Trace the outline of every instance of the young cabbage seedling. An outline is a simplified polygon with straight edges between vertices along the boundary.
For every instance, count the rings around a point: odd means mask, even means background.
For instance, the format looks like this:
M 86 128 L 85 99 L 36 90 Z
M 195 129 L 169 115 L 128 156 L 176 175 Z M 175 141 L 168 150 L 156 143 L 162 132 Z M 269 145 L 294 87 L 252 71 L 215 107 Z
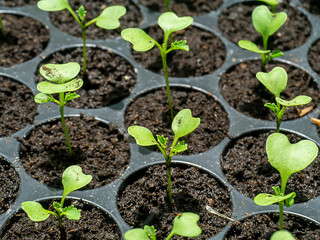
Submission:
M 280 230 L 276 232 L 272 235 L 272 236 L 270 240 L 295 240 L 295 239 L 290 232 L 289 232 L 285 230 Z
M 151 49 L 156 45 L 160 51 L 163 65 L 163 69 L 165 78 L 168 101 L 171 114 L 171 119 L 173 119 L 173 111 L 171 98 L 171 94 L 169 84 L 167 66 L 167 55 L 170 51 L 181 49 L 179 50 L 189 51 L 189 47 L 186 42 L 186 40 L 171 42 L 170 48 L 169 45 L 168 40 L 172 33 L 186 28 L 191 25 L 193 21 L 193 17 L 178 17 L 175 13 L 171 12 L 167 12 L 160 15 L 158 19 L 158 23 L 161 28 L 164 32 L 164 40 L 162 44 L 160 44 L 146 33 L 146 32 L 138 28 L 130 28 L 124 29 L 121 33 L 122 38 L 127 41 L 131 42 L 133 45 L 133 49 L 137 51 L 147 51 Z
M 285 201 L 287 208 L 293 205 L 296 194 L 294 191 L 286 195 L 285 194 L 286 187 L 288 179 L 292 174 L 301 171 L 311 164 L 316 157 L 318 153 L 318 148 L 316 144 L 309 140 L 302 140 L 295 144 L 291 144 L 285 134 L 278 133 L 274 133 L 269 136 L 266 143 L 266 150 L 269 162 L 275 168 L 279 171 L 281 178 L 281 188 L 277 187 L 272 187 L 275 192 L 275 195 L 265 193 L 261 193 L 256 196 L 254 200 L 257 205 L 263 206 L 267 206 L 275 203 L 279 203 L 280 230 L 283 230 L 283 211 L 284 203 Z
M 263 41 L 263 49 L 261 49 L 254 43 L 250 41 L 245 40 L 241 40 L 237 43 L 241 48 L 257 53 L 261 55 L 262 64 L 261 67 L 261 71 L 266 72 L 266 63 L 277 57 L 284 55 L 281 51 L 277 50 L 271 52 L 268 48 L 268 38 L 274 34 L 285 22 L 287 18 L 287 14 L 284 12 L 274 13 L 270 12 L 267 6 L 262 5 L 255 8 L 252 14 L 252 21 L 255 29 L 262 35 Z
M 275 8 L 277 4 L 278 6 L 279 2 L 278 0 L 257 0 L 263 2 L 271 6 L 271 9 L 272 13 L 275 13 Z
M 312 100 L 310 97 L 302 95 L 298 96 L 293 99 L 289 101 L 284 100 L 280 98 L 280 93 L 286 88 L 287 84 L 287 74 L 284 68 L 279 67 L 275 67 L 269 73 L 259 72 L 255 75 L 258 79 L 270 92 L 274 94 L 276 103 L 267 103 L 263 106 L 270 108 L 276 115 L 277 119 L 277 132 L 281 131 L 280 130 L 280 126 L 284 112 L 285 112 L 286 107 L 292 106 L 296 106 L 308 104 Z
M 83 174 L 81 167 L 75 165 L 67 168 L 64 172 L 62 176 L 62 183 L 64 188 L 63 195 L 59 204 L 58 202 L 53 202 L 53 207 L 55 210 L 55 212 L 43 208 L 41 204 L 37 202 L 33 201 L 27 201 L 22 203 L 21 207 L 27 214 L 30 220 L 37 222 L 45 221 L 51 214 L 57 217 L 59 224 L 61 239 L 66 239 L 65 230 L 62 221 L 63 216 L 67 217 L 70 220 L 79 220 L 81 216 L 81 210 L 76 209 L 73 205 L 64 208 L 65 199 L 68 194 L 85 186 L 92 180 L 92 176 Z
M 69 155 L 72 156 L 72 151 L 68 133 L 65 122 L 64 113 L 64 105 L 69 101 L 76 98 L 81 97 L 77 94 L 73 92 L 77 90 L 83 85 L 83 81 L 80 79 L 72 79 L 77 76 L 80 71 L 80 65 L 75 62 L 71 62 L 64 64 L 47 64 L 40 67 L 40 74 L 47 80 L 52 82 L 43 81 L 45 82 L 41 82 L 37 85 L 37 89 L 41 92 L 34 97 L 34 101 L 39 104 L 49 102 L 55 102 L 60 106 L 60 110 L 61 120 L 66 139 L 68 150 Z M 56 93 L 60 95 L 58 100 L 51 95 Z
M 196 214 L 188 212 L 184 212 L 177 215 L 174 220 L 173 227 L 170 233 L 167 237 L 166 240 L 168 240 L 172 238 L 175 234 L 180 236 L 187 237 L 195 237 L 199 236 L 202 232 L 201 228 L 197 225 L 197 221 L 198 221 L 200 217 Z M 156 240 L 156 230 L 152 225 L 151 227 L 146 225 L 144 228 L 145 229 L 139 228 L 132 229 L 126 232 L 124 236 L 126 240 Z
M 85 31 L 91 24 L 95 23 L 98 27 L 109 30 L 118 28 L 120 25 L 119 18 L 126 14 L 126 8 L 122 6 L 117 5 L 108 7 L 103 10 L 99 16 L 93 19 L 86 23 L 85 20 L 86 15 L 86 11 L 82 5 L 80 7 L 77 11 L 78 17 L 69 4 L 68 0 L 40 0 L 37 5 L 41 10 L 48 11 L 61 11 L 67 9 L 78 23 L 81 26 L 83 45 L 83 74 L 87 73 L 86 72 L 86 35 Z
M 167 151 L 167 140 L 169 139 L 162 136 L 157 135 L 157 141 L 154 137 L 150 130 L 144 127 L 138 126 L 131 126 L 128 128 L 128 132 L 131 136 L 135 138 L 137 144 L 141 146 L 151 146 L 156 145 L 160 150 L 165 158 L 167 169 L 168 193 L 169 201 L 172 206 L 171 178 L 171 160 L 173 156 L 179 153 L 187 150 L 187 145 L 184 141 L 178 142 L 179 138 L 180 138 L 190 133 L 196 129 L 200 123 L 200 118 L 192 118 L 190 109 L 183 109 L 177 114 L 173 120 L 172 125 L 172 129 L 174 133 L 174 139 L 169 151 Z

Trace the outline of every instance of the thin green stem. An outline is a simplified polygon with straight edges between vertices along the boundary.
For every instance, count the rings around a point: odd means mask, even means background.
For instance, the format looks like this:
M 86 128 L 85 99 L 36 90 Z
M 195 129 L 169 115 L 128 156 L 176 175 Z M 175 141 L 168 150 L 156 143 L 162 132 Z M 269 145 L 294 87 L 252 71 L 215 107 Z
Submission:
M 71 147 L 70 141 L 66 126 L 65 122 L 64 113 L 64 103 L 65 105 L 64 93 L 59 93 L 60 101 L 60 110 L 61 120 L 62 124 L 66 139 L 68 150 L 69 156 L 72 156 L 73 154 Z
M 283 230 L 283 221 L 284 205 L 284 201 L 280 202 L 279 203 L 279 216 L 280 226 L 280 230 Z M 283 178 L 281 175 L 281 192 L 283 195 L 283 196 L 285 195 L 285 191 L 288 178 Z
M 173 202 L 172 197 L 171 182 L 171 157 L 169 156 L 167 156 L 166 160 L 167 172 L 168 188 L 168 195 L 170 204 L 172 207 Z
M 261 70 L 262 72 L 266 72 L 266 65 L 268 57 L 269 56 L 265 53 L 261 53 L 261 57 L 262 63 Z
M 174 232 L 172 230 L 168 236 L 167 236 L 166 240 L 167 240 L 171 239 L 174 235 Z
M 83 74 L 87 73 L 86 72 L 87 59 L 86 54 L 86 37 L 85 30 L 86 32 L 86 27 L 82 25 L 81 28 L 82 32 L 83 48 Z
M 82 25 L 82 23 L 74 12 L 71 7 L 68 7 L 67 9 L 79 24 L 82 28 L 83 23 Z
M 170 10 L 169 6 L 170 0 L 165 0 L 165 4 L 166 10 L 168 13 Z

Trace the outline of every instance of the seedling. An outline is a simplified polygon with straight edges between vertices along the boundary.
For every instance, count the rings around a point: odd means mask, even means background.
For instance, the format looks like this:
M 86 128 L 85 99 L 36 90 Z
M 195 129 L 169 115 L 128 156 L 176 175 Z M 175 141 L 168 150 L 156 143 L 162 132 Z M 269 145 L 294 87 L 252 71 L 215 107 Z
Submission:
M 172 238 L 175 234 L 180 236 L 187 237 L 195 237 L 199 236 L 202 232 L 201 228 L 197 225 L 197 221 L 199 220 L 199 216 L 196 214 L 188 212 L 184 212 L 177 215 L 174 220 L 173 227 L 170 233 L 167 237 L 166 240 L 168 240 Z M 145 229 L 139 228 L 132 229 L 126 232 L 124 236 L 126 240 L 156 240 L 156 230 L 152 225 L 151 227 L 146 225 L 144 228 Z
M 157 141 L 154 137 L 150 130 L 144 127 L 138 126 L 132 126 L 128 128 L 128 132 L 131 136 L 135 138 L 137 144 L 141 146 L 151 146 L 156 145 L 160 150 L 165 158 L 167 169 L 168 193 L 169 201 L 172 206 L 171 178 L 171 160 L 173 156 L 179 153 L 187 150 L 187 145 L 184 141 L 178 142 L 179 138 L 180 138 L 190 133 L 196 129 L 200 123 L 200 118 L 192 118 L 190 109 L 184 109 L 179 112 L 175 117 L 172 123 L 172 129 L 174 133 L 174 139 L 169 151 L 167 151 L 167 140 L 169 139 L 162 136 L 157 135 Z
M 316 157 L 318 153 L 318 148 L 316 144 L 309 140 L 302 140 L 295 144 L 291 144 L 285 134 L 278 133 L 274 133 L 269 136 L 266 143 L 266 150 L 269 161 L 272 166 L 278 170 L 281 176 L 281 190 L 278 185 L 277 187 L 272 187 L 275 192 L 275 195 L 265 193 L 261 193 L 256 196 L 254 200 L 257 205 L 263 206 L 267 206 L 275 203 L 279 203 L 280 230 L 283 230 L 283 211 L 284 203 L 285 201 L 287 208 L 293 205 L 296 194 L 294 191 L 286 195 L 285 194 L 286 187 L 288 179 L 291 174 L 301 171 L 311 164 Z
M 65 231 L 62 220 L 64 215 L 67 219 L 72 220 L 79 220 L 81 216 L 81 210 L 77 209 L 72 205 L 64 208 L 64 203 L 65 199 L 68 194 L 85 186 L 92 180 L 92 176 L 83 174 L 81 167 L 75 165 L 67 168 L 64 172 L 62 176 L 62 182 L 64 189 L 62 198 L 60 203 L 56 202 L 53 202 L 53 207 L 55 210 L 55 212 L 43 208 L 41 204 L 37 202 L 33 201 L 27 201 L 22 203 L 21 207 L 27 214 L 30 220 L 37 222 L 45 221 L 51 214 L 57 217 L 59 224 L 61 239 L 66 239 Z
M 80 89 L 84 82 L 80 79 L 72 79 L 77 76 L 80 71 L 80 65 L 75 62 L 71 62 L 64 64 L 47 64 L 40 67 L 40 74 L 47 80 L 52 82 L 46 82 L 48 81 L 41 82 L 37 85 L 37 89 L 41 92 L 34 97 L 35 102 L 40 104 L 50 102 L 55 102 L 60 106 L 60 110 L 61 120 L 66 139 L 68 150 L 69 155 L 72 156 L 72 151 L 68 133 L 65 122 L 64 113 L 64 105 L 69 101 L 76 98 L 81 97 L 77 94 L 73 92 Z M 57 93 L 60 95 L 58 100 L 51 95 Z
M 280 230 L 276 232 L 272 235 L 272 236 L 270 240 L 295 240 L 295 239 L 290 232 L 284 230 Z
M 286 88 L 287 84 L 287 74 L 284 68 L 279 67 L 275 67 L 269 73 L 259 72 L 255 75 L 258 79 L 270 92 L 274 94 L 276 103 L 267 103 L 263 106 L 270 108 L 276 115 L 277 119 L 277 132 L 281 131 L 280 130 L 280 123 L 281 125 L 283 115 L 285 111 L 286 107 L 292 106 L 296 106 L 308 104 L 312 100 L 310 97 L 302 95 L 298 96 L 293 99 L 289 101 L 284 100 L 280 98 L 280 93 Z
M 285 22 L 287 18 L 287 14 L 284 12 L 274 13 L 270 12 L 267 6 L 262 5 L 255 8 L 252 14 L 252 21 L 255 29 L 262 35 L 263 41 L 263 49 L 261 49 L 254 43 L 250 41 L 245 40 L 241 40 L 237 43 L 241 48 L 257 53 L 261 55 L 262 64 L 261 67 L 261 71 L 266 72 L 266 63 L 277 57 L 284 55 L 281 51 L 277 50 L 274 51 L 268 50 L 268 38 L 274 34 Z
M 5 37 L 6 33 L 4 29 L 4 27 L 2 21 L 2 14 L 0 14 L 0 30 L 3 37 L 4 35 Z
M 80 8 L 77 11 L 78 17 L 69 4 L 68 0 L 40 0 L 37 5 L 41 10 L 48 11 L 61 11 L 67 9 L 78 23 L 81 26 L 83 45 L 83 74 L 87 73 L 86 72 L 86 37 L 86 30 L 91 24 L 95 23 L 98 27 L 109 30 L 118 28 L 120 25 L 119 18 L 126 14 L 126 8 L 122 6 L 117 5 L 108 7 L 103 10 L 99 16 L 93 19 L 86 23 L 85 21 L 86 13 L 87 12 L 81 4 Z
M 175 13 L 171 12 L 167 12 L 160 15 L 158 19 L 158 23 L 161 28 L 164 32 L 164 40 L 161 45 L 144 31 L 138 28 L 130 28 L 124 29 L 121 33 L 122 38 L 127 41 L 131 42 L 133 45 L 133 49 L 137 51 L 147 51 L 151 49 L 156 45 L 160 51 L 163 65 L 163 69 L 165 78 L 168 101 L 171 114 L 171 119 L 173 119 L 173 110 L 172 105 L 170 88 L 169 84 L 167 66 L 167 55 L 170 51 L 181 49 L 179 50 L 189 51 L 189 47 L 187 44 L 186 40 L 171 42 L 170 48 L 168 48 L 168 40 L 172 33 L 186 28 L 191 25 L 193 21 L 193 17 L 178 17 Z
M 278 6 L 279 2 L 278 0 L 257 0 L 263 2 L 271 6 L 271 10 L 273 14 L 275 12 L 275 8 L 277 4 Z

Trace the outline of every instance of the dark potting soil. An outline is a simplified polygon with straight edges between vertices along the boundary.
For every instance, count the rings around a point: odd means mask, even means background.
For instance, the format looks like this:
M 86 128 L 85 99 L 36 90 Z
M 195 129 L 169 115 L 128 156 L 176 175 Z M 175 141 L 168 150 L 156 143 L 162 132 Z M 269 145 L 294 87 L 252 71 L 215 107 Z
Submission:
M 228 115 L 217 100 L 213 97 L 204 93 L 190 88 L 176 87 L 171 87 L 171 93 L 174 112 L 174 117 L 181 109 L 190 109 L 193 117 L 197 117 L 201 119 L 200 124 L 196 130 L 185 137 L 181 138 L 179 141 L 185 140 L 188 145 L 188 150 L 184 153 L 191 154 L 196 154 L 206 151 L 220 143 L 225 138 L 228 133 L 229 127 L 229 122 Z M 169 146 L 173 140 L 174 134 L 171 128 L 171 120 L 166 91 L 164 87 L 152 91 L 140 96 L 133 100 L 127 109 L 125 115 L 125 124 L 127 128 L 133 125 L 138 125 L 148 128 L 155 135 L 163 135 L 169 138 Z
M 224 239 L 227 240 L 239 240 L 237 239 L 250 240 L 252 239 L 257 240 L 269 240 L 274 232 L 279 230 L 279 213 L 268 213 L 266 214 L 258 214 L 245 219 L 245 220 L 240 222 L 236 221 L 231 225 L 232 227 Z M 320 226 L 309 220 L 301 217 L 290 214 L 284 213 L 284 229 L 290 232 L 294 235 L 295 239 L 305 239 L 311 240 L 320 239 Z
M 222 95 L 229 104 L 238 111 L 248 116 L 265 120 L 272 120 L 276 121 L 276 116 L 270 109 L 264 106 L 265 103 L 274 103 L 275 99 L 274 95 L 262 85 L 256 77 L 256 73 L 261 71 L 261 61 L 245 61 L 231 68 L 221 76 L 220 85 L 220 90 Z M 270 72 L 275 66 L 283 67 L 286 71 L 288 75 L 288 81 L 286 89 L 282 92 L 281 97 L 286 100 L 291 100 L 299 95 L 306 95 L 312 98 L 312 102 L 306 105 L 295 107 L 287 107 L 282 120 L 290 120 L 298 118 L 304 114 L 309 112 L 313 109 L 317 108 L 319 100 L 319 89 L 316 83 L 310 75 L 305 71 L 288 64 L 273 61 L 273 62 L 267 64 L 267 72 Z
M 8 210 L 13 203 L 16 199 L 19 193 L 20 180 L 18 175 L 13 166 L 10 165 L 4 158 L 0 156 L 0 214 L 4 213 L 7 209 Z
M 232 215 L 232 205 L 230 193 L 224 185 L 210 174 L 195 167 L 187 167 L 187 165 L 174 166 L 171 171 L 172 175 L 172 185 L 173 205 L 171 208 L 167 196 L 167 181 L 165 164 L 162 165 L 155 165 L 150 167 L 145 171 L 136 174 L 119 194 L 117 201 L 118 208 L 122 217 L 127 223 L 133 227 L 141 227 L 145 224 L 154 226 L 157 230 L 157 239 L 164 239 L 171 232 L 174 217 L 179 213 L 184 212 L 192 212 L 200 215 L 199 225 L 203 231 L 201 235 L 194 239 L 208 239 L 220 231 L 226 226 L 228 220 L 216 216 L 206 210 L 206 205 L 210 206 L 215 210 L 229 217 Z M 181 237 L 175 237 L 175 239 L 185 239 Z
M 320 67 L 318 63 L 319 63 L 320 57 L 320 42 L 319 40 L 313 44 L 310 49 L 308 53 L 308 60 L 310 65 L 314 71 L 318 74 L 320 74 Z
M 136 74 L 132 65 L 122 57 L 106 49 L 94 48 L 89 47 L 87 50 L 87 68 L 86 75 L 79 75 L 79 78 L 83 79 L 84 83 L 83 87 L 76 92 L 80 95 L 80 97 L 67 103 L 67 106 L 79 108 L 101 108 L 115 103 L 123 99 L 129 95 L 136 83 Z M 82 64 L 83 61 L 82 48 L 71 48 L 61 51 L 55 52 L 43 61 L 41 65 L 48 63 L 58 63 L 77 62 Z M 40 74 L 37 69 L 36 81 L 37 83 L 45 80 Z
M 120 28 L 113 30 L 107 30 L 99 28 L 95 23 L 92 24 L 87 28 L 86 33 L 87 38 L 97 40 L 97 39 L 114 38 L 120 38 L 120 32 L 125 28 L 138 27 L 143 19 L 138 7 L 134 3 L 129 0 L 75 0 L 73 1 L 69 1 L 69 3 L 76 15 L 76 9 L 77 11 L 82 4 L 86 11 L 86 23 L 100 15 L 104 8 L 115 5 L 120 5 L 125 6 L 127 10 L 126 15 L 120 18 Z M 81 29 L 78 23 L 70 13 L 67 9 L 62 11 L 54 12 L 50 12 L 50 18 L 53 24 L 62 31 L 74 36 L 78 37 L 82 37 Z
M 25 127 L 29 124 L 32 124 L 35 116 L 37 113 L 37 105 L 34 101 L 34 97 L 33 94 L 29 88 L 22 84 L 0 75 L 0 137 L 5 137 L 18 131 Z
M 170 11 L 176 12 L 175 13 L 179 16 L 197 16 L 206 14 L 210 12 L 218 9 L 223 2 L 223 0 L 210 1 L 196 0 L 171 0 L 170 3 Z M 139 2 L 143 5 L 154 11 L 161 12 L 161 13 L 166 12 L 165 3 L 165 1 L 153 0 L 140 0 Z
M 262 36 L 254 28 L 252 22 L 252 13 L 255 7 L 262 4 L 261 2 L 254 1 L 247 3 L 238 3 L 222 11 L 218 20 L 220 30 L 224 36 L 234 43 L 237 44 L 239 40 L 249 40 L 256 43 L 262 47 Z M 268 45 L 268 49 L 274 50 L 278 49 L 282 51 L 286 51 L 300 46 L 305 42 L 310 35 L 311 31 L 311 26 L 306 16 L 300 12 L 297 8 L 294 8 L 289 5 L 289 1 L 285 0 L 276 7 L 276 12 L 285 11 L 288 16 L 287 20 L 284 24 L 274 35 L 269 38 Z
M 88 203 L 77 200 L 66 200 L 65 206 L 74 205 L 76 208 L 81 210 L 81 216 L 80 220 L 69 220 L 64 217 L 63 219 L 63 223 L 66 233 L 66 239 L 71 240 L 95 240 L 108 239 L 121 240 L 121 233 L 119 228 L 113 219 L 107 214 L 98 208 Z M 53 240 L 60 239 L 60 231 L 57 219 L 56 217 L 52 215 L 46 220 L 42 222 L 34 222 L 30 220 L 25 212 L 21 210 L 21 211 L 14 215 L 9 221 L 2 232 L 1 239 L 12 240 L 22 239 Z M 53 211 L 52 205 L 53 201 L 42 201 L 41 203 L 44 208 Z M 60 202 L 60 198 L 56 201 Z
M 0 0 L 0 6 L 17 7 L 19 6 L 32 5 L 36 4 L 38 1 L 39 0 Z
M 2 20 L 6 34 L 4 37 L 0 32 L 0 67 L 8 67 L 24 62 L 33 58 L 40 54 L 44 50 L 48 43 L 50 37 L 48 29 L 40 22 L 32 18 L 20 15 L 16 15 L 4 13 L 2 16 Z
M 301 4 L 302 2 L 303 7 L 307 9 L 307 10 L 313 14 L 318 15 L 320 15 L 320 2 L 317 0 L 300 0 Z
M 193 26 L 191 26 L 186 29 L 181 30 L 172 34 L 174 41 L 186 40 L 189 47 L 189 52 L 181 50 L 175 50 L 169 53 L 167 57 L 168 72 L 169 76 L 178 77 L 187 77 L 202 76 L 213 72 L 223 64 L 226 57 L 225 47 L 221 40 L 213 33 L 203 30 Z M 139 52 L 132 50 L 133 58 L 144 67 L 153 72 L 163 74 L 163 67 L 160 52 L 156 45 L 154 48 L 146 52 Z M 163 30 L 158 26 L 153 26 L 145 30 L 150 36 L 160 43 L 163 43 Z
M 251 198 L 253 198 L 260 193 L 267 193 L 274 194 L 272 187 L 281 186 L 281 180 L 279 172 L 274 168 L 271 165 L 268 160 L 265 148 L 266 141 L 268 137 L 272 132 L 255 132 L 234 140 L 227 148 L 221 159 L 221 168 L 231 185 L 241 193 Z M 302 171 L 297 173 L 292 174 L 289 178 L 286 190 L 287 193 L 296 192 L 295 203 L 305 202 L 319 195 L 320 191 L 319 181 L 320 179 L 320 159 L 318 156 L 312 164 Z M 290 142 L 295 143 L 301 140 L 301 138 L 293 134 L 286 134 Z
M 117 127 L 110 124 L 105 124 L 96 120 L 90 116 L 82 116 L 78 117 L 66 117 L 66 123 L 73 152 L 73 157 L 69 157 L 65 137 L 60 119 L 47 123 L 36 126 L 25 139 L 19 138 L 21 145 L 19 154 L 21 163 L 29 175 L 42 183 L 55 188 L 62 188 L 61 179 L 63 171 L 70 165 L 80 165 L 84 173 L 92 175 L 93 179 L 89 184 L 89 188 L 96 188 L 102 186 L 111 182 L 121 175 L 128 165 L 130 159 L 129 144 L 125 137 L 118 131 Z

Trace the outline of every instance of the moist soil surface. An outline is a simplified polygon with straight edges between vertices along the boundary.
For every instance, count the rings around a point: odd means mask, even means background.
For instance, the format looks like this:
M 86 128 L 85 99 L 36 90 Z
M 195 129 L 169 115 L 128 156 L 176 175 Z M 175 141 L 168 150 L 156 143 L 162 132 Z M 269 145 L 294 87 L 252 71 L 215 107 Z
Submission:
M 25 139 L 19 138 L 21 144 L 19 156 L 24 168 L 31 177 L 46 185 L 57 188 L 62 188 L 61 179 L 63 171 L 70 165 L 79 165 L 85 174 L 93 175 L 93 179 L 89 184 L 87 188 L 96 188 L 102 186 L 111 182 L 121 175 L 128 165 L 130 156 L 129 149 L 129 144 L 125 138 L 118 130 L 115 126 L 105 124 L 96 120 L 90 116 L 82 116 L 78 117 L 66 117 L 66 123 L 73 152 L 73 157 L 68 155 L 65 137 L 60 119 L 47 123 L 36 126 Z
M 320 59 L 320 41 L 316 41 L 311 47 L 308 54 L 308 60 L 310 65 L 314 71 L 318 74 L 320 74 L 320 67 L 318 63 L 319 63 Z
M 254 1 L 247 3 L 238 3 L 222 11 L 218 20 L 220 30 L 226 38 L 236 44 L 237 44 L 239 40 L 248 40 L 258 44 L 262 49 L 262 36 L 254 28 L 252 22 L 252 13 L 255 7 L 262 4 L 262 2 Z M 291 7 L 288 0 L 284 0 L 281 4 L 277 5 L 276 12 L 285 11 L 288 16 L 287 20 L 282 27 L 269 38 L 268 45 L 268 49 L 274 50 L 278 49 L 282 51 L 286 51 L 300 46 L 305 43 L 311 32 L 311 26 L 306 16 L 303 14 L 296 8 Z
M 34 102 L 34 98 L 33 94 L 29 88 L 22 84 L 12 80 L 6 77 L 0 76 L 0 137 L 5 137 L 18 131 L 22 129 L 28 125 L 33 123 L 34 118 L 37 113 L 37 104 Z
M 276 121 L 276 116 L 270 109 L 264 106 L 265 103 L 275 103 L 275 98 L 273 94 L 262 85 L 256 77 L 256 73 L 261 71 L 261 61 L 245 61 L 231 68 L 221 76 L 220 85 L 220 90 L 222 95 L 229 104 L 238 111 L 248 116 L 260 119 Z M 284 68 L 288 75 L 288 81 L 286 89 L 281 94 L 281 98 L 287 100 L 291 100 L 299 95 L 306 95 L 312 98 L 312 102 L 306 105 L 295 107 L 290 107 L 286 108 L 283 120 L 292 120 L 300 117 L 316 108 L 317 108 L 319 100 L 319 89 L 316 83 L 310 75 L 305 71 L 290 65 L 274 61 L 267 64 L 267 72 L 270 72 L 276 66 Z
M 224 185 L 210 174 L 195 167 L 185 165 L 175 166 L 171 169 L 172 177 L 172 185 L 173 205 L 171 208 L 167 196 L 167 181 L 165 164 L 162 165 L 154 165 L 143 171 L 137 174 L 131 179 L 120 193 L 117 202 L 118 208 L 122 217 L 127 223 L 133 227 L 141 227 L 146 224 L 153 225 L 157 230 L 157 239 L 164 239 L 171 232 L 174 217 L 179 213 L 184 212 L 192 212 L 200 215 L 200 219 L 198 223 L 202 230 L 202 234 L 194 239 L 208 239 L 220 231 L 226 226 L 228 220 L 216 216 L 208 212 L 205 208 L 208 205 L 217 211 L 229 217 L 232 215 L 232 205 L 230 193 Z M 175 237 L 175 239 L 185 239 L 182 237 Z
M 99 16 L 105 7 L 109 7 L 115 5 L 120 5 L 126 7 L 127 10 L 126 15 L 120 18 L 120 27 L 114 30 L 107 30 L 100 28 L 94 23 L 89 26 L 86 31 L 86 38 L 91 39 L 98 40 L 96 39 L 115 38 L 121 38 L 120 34 L 123 29 L 127 28 L 138 27 L 142 20 L 142 16 L 140 12 L 138 7 L 132 2 L 128 0 L 76 0 L 72 1 L 68 1 L 71 7 L 77 16 L 77 11 L 82 4 L 86 11 L 85 23 L 87 23 L 91 20 Z M 64 9 L 66 10 L 55 12 L 50 12 L 50 18 L 52 23 L 58 28 L 62 31 L 74 36 L 78 37 L 82 37 L 81 27 L 68 10 Z
M 39 0 L 0 0 L 0 6 L 17 7 L 19 6 L 32 5 L 36 4 L 38 1 Z
M 303 7 L 307 9 L 307 10 L 313 14 L 318 15 L 320 15 L 320 2 L 317 0 L 300 0 L 301 4 L 302 2 Z
M 10 165 L 4 158 L 0 156 L 0 200 L 1 198 L 0 205 L 0 214 L 4 213 L 7 209 L 8 210 L 13 203 L 17 197 L 19 193 L 20 180 L 18 175 L 13 166 Z
M 231 142 L 221 158 L 221 168 L 231 185 L 241 193 L 253 199 L 258 193 L 267 193 L 274 194 L 272 187 L 281 186 L 281 180 L 279 172 L 274 168 L 271 165 L 268 160 L 265 148 L 265 144 L 268 137 L 272 132 L 253 132 L 252 134 L 244 136 Z M 319 195 L 320 191 L 319 181 L 320 179 L 320 160 L 318 156 L 307 168 L 300 172 L 292 174 L 289 178 L 285 193 L 296 192 L 295 203 L 305 202 Z M 303 139 L 293 134 L 286 134 L 290 142 L 295 143 Z
M 179 77 L 189 77 L 202 76 L 213 72 L 223 64 L 226 57 L 225 47 L 221 40 L 213 33 L 203 30 L 193 26 L 191 26 L 186 29 L 181 30 L 172 34 L 174 41 L 186 40 L 190 50 L 188 52 L 183 50 L 175 50 L 170 52 L 167 56 L 168 76 Z M 132 52 L 134 59 L 144 67 L 153 72 L 163 74 L 163 66 L 159 48 L 155 45 L 152 49 L 146 52 L 138 52 L 133 50 Z M 153 26 L 145 30 L 147 33 L 159 43 L 163 43 L 163 30 L 158 26 Z
M 175 87 L 171 87 L 171 93 L 174 111 L 174 117 L 181 109 L 190 109 L 193 117 L 197 117 L 201 119 L 200 124 L 196 130 L 185 137 L 178 140 L 180 141 L 185 140 L 188 145 L 188 150 L 184 153 L 191 154 L 197 154 L 208 150 L 220 143 L 225 138 L 228 133 L 229 127 L 229 122 L 228 115 L 217 100 L 213 97 L 196 90 L 189 88 Z M 125 113 L 125 124 L 127 128 L 133 125 L 139 125 L 147 128 L 152 132 L 154 136 L 158 135 L 162 135 L 169 138 L 169 147 L 173 140 L 174 134 L 171 128 L 171 120 L 166 91 L 164 87 L 162 88 L 156 89 L 138 97 L 131 102 Z
M 85 75 L 81 74 L 82 69 L 78 77 L 84 80 L 84 85 L 77 92 L 80 96 L 80 97 L 67 103 L 67 106 L 79 108 L 101 108 L 115 103 L 123 99 L 129 95 L 136 83 L 136 74 L 132 65 L 120 56 L 106 49 L 94 48 L 89 47 L 87 50 L 87 70 Z M 58 64 L 70 62 L 75 62 L 82 63 L 83 61 L 82 48 L 71 48 L 61 51 L 55 52 L 43 61 L 41 65 L 48 63 L 56 63 Z M 37 70 L 36 81 L 38 83 L 45 80 Z
M 223 2 L 223 0 L 210 1 L 194 0 L 171 0 L 169 5 L 170 11 L 174 12 L 179 16 L 197 16 L 206 14 L 210 12 L 218 9 L 219 7 Z M 154 11 L 161 12 L 161 13 L 166 12 L 165 3 L 165 1 L 153 0 L 140 0 L 139 2 L 143 5 Z
M 279 213 L 268 213 L 266 214 L 258 214 L 251 217 L 247 218 L 243 221 L 239 222 L 237 221 L 231 224 L 232 227 L 224 239 L 227 240 L 236 240 L 240 239 L 247 240 L 251 239 L 258 240 L 269 240 L 274 232 L 279 230 Z M 284 230 L 291 232 L 296 239 L 320 239 L 320 226 L 309 220 L 290 214 L 284 213 Z
M 49 32 L 47 28 L 40 22 L 32 18 L 20 15 L 16 15 L 4 13 L 2 16 L 2 20 L 6 34 L 4 37 L 0 32 L 0 67 L 8 67 L 24 62 L 33 58 L 40 54 L 44 50 L 47 45 L 50 38 Z
M 94 240 L 107 239 L 121 240 L 121 233 L 119 228 L 112 218 L 100 209 L 88 203 L 77 200 L 66 200 L 65 206 L 74 205 L 76 208 L 81 210 L 81 216 L 80 220 L 69 220 L 64 217 L 63 220 L 63 226 L 65 227 L 66 239 L 71 240 L 79 240 L 90 239 Z M 58 222 L 55 216 L 51 215 L 48 219 L 42 222 L 34 222 L 30 220 L 25 212 L 22 210 L 13 216 L 6 225 L 1 238 L 9 240 L 24 239 L 30 239 L 45 240 L 50 239 L 55 240 L 60 239 L 60 232 Z M 42 201 L 41 203 L 44 208 L 52 211 L 56 211 L 52 207 L 53 201 L 48 202 Z M 56 201 L 60 202 L 60 198 Z

